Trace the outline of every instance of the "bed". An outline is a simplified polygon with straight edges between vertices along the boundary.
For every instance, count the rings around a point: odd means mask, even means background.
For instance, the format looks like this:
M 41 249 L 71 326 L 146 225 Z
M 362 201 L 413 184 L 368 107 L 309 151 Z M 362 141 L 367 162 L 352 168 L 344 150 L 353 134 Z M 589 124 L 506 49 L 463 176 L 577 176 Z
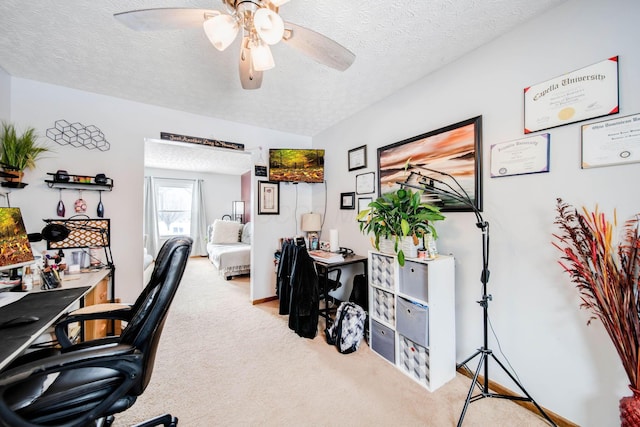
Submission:
M 208 228 L 208 239 L 207 248 L 208 258 L 216 268 L 221 276 L 228 280 L 232 279 L 235 276 L 250 274 L 251 241 L 252 233 L 252 227 L 251 223 L 242 224 L 237 222 L 222 220 L 216 220 Z

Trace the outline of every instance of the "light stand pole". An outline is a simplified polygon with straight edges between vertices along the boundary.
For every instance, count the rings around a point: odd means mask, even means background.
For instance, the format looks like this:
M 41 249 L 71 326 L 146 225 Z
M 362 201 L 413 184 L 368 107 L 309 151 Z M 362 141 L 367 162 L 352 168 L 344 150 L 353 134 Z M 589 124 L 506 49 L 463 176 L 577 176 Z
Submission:
M 483 346 L 455 367 L 458 369 L 463 368 L 471 372 L 466 365 L 476 357 L 480 356 L 457 426 L 461 427 L 467 410 L 470 403 L 485 398 L 500 398 L 509 400 L 531 402 L 548 422 L 555 427 L 556 425 L 537 402 L 532 398 L 521 384 L 496 356 L 488 345 L 488 306 L 493 296 L 487 293 L 487 287 L 490 273 L 488 268 L 489 258 L 489 223 L 483 219 L 480 211 L 474 204 L 464 189 L 452 175 L 424 167 L 418 167 L 450 178 L 460 190 L 453 188 L 450 184 L 435 178 L 422 175 L 418 172 L 412 172 L 405 182 L 397 182 L 402 186 L 410 187 L 422 190 L 460 202 L 469 207 L 474 213 L 477 220 L 476 225 L 482 232 L 482 244 L 483 266 L 481 274 L 482 296 L 478 303 L 483 308 Z M 489 388 L 489 362 L 492 358 L 519 388 L 525 396 L 507 395 L 491 392 Z M 407 183 L 413 175 L 418 175 L 418 185 Z M 480 393 L 473 395 L 474 387 L 479 387 Z M 483 383 L 478 380 L 481 371 L 483 371 Z M 447 188 L 443 189 L 435 186 L 435 182 Z

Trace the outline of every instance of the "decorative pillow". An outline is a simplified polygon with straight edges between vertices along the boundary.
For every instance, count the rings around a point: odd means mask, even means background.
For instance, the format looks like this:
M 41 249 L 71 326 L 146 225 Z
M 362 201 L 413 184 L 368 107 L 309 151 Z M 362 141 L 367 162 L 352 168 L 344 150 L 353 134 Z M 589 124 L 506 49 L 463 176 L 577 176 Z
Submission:
M 242 243 L 251 244 L 252 236 L 252 227 L 251 222 L 249 222 L 244 225 L 242 232 L 241 238 L 240 240 Z
M 211 237 L 211 242 L 215 244 L 235 243 L 239 242 L 239 237 L 242 230 L 243 224 L 236 222 L 221 220 L 216 219 L 213 224 L 212 236 Z

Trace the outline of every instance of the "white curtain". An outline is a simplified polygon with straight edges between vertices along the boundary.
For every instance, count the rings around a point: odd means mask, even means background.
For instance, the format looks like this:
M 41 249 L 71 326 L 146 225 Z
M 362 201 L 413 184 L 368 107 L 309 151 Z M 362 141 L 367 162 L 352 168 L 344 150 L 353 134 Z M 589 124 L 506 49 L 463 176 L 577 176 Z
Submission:
M 206 256 L 207 254 L 206 246 L 207 238 L 207 225 L 202 180 L 195 180 L 194 183 L 192 195 L 191 222 L 191 236 L 193 239 L 193 244 L 191 254 L 193 256 Z
M 143 227 L 144 233 L 146 236 L 146 248 L 149 254 L 155 258 L 159 249 L 159 234 L 157 224 L 154 177 L 145 177 L 144 186 L 144 206 Z

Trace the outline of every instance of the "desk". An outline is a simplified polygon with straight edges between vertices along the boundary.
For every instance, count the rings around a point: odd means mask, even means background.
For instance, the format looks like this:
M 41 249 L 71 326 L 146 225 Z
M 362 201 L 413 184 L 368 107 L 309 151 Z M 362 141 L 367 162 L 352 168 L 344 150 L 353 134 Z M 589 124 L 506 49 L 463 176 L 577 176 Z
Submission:
M 328 276 L 331 271 L 338 270 L 342 267 L 360 263 L 363 267 L 363 273 L 367 276 L 367 257 L 359 255 L 353 255 L 345 257 L 344 261 L 330 263 L 314 260 L 319 275 L 323 275 L 324 277 L 320 284 L 322 287 L 325 303 L 323 308 L 319 308 L 319 315 L 325 318 L 328 326 L 333 321 L 330 315 L 332 310 L 329 306 L 328 299 Z
M 2 370 L 25 350 L 41 335 L 47 331 L 51 326 L 77 302 L 84 303 L 82 299 L 98 289 L 104 282 L 105 286 L 111 271 L 107 269 L 97 271 L 66 276 L 61 288 L 43 291 L 35 290 L 27 293 L 24 297 L 17 301 L 0 308 L 0 323 L 24 315 L 33 315 L 39 317 L 38 321 L 32 323 L 0 329 L 0 370 Z

